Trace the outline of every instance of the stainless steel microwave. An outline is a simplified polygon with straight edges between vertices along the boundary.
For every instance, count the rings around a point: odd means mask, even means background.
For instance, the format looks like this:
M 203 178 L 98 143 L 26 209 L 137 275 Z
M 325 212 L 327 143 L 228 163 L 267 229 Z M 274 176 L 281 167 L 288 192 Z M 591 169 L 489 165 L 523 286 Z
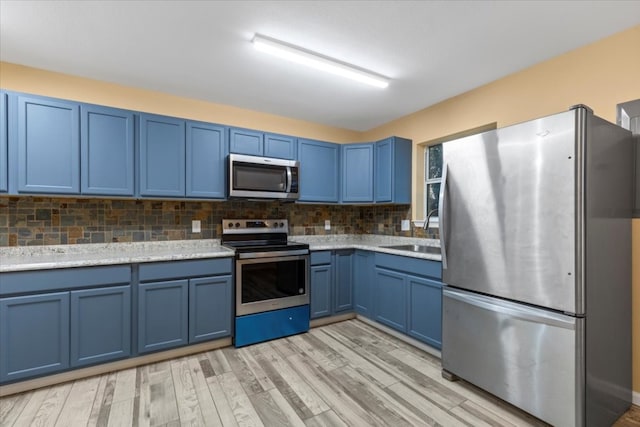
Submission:
M 299 196 L 299 161 L 234 154 L 229 154 L 229 197 L 244 198 L 279 199 L 296 200 Z

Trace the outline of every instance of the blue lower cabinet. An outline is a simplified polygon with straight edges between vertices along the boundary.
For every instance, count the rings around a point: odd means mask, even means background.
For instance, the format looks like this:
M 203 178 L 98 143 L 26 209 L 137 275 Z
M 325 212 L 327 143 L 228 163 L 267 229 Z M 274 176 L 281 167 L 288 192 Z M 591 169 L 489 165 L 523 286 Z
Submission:
M 376 268 L 375 316 L 375 320 L 401 332 L 407 333 L 407 287 L 406 275 L 393 271 Z
M 353 310 L 353 250 L 341 250 L 334 253 L 335 276 L 334 281 L 334 300 L 333 313 L 339 313 Z
M 353 260 L 353 276 L 354 308 L 357 313 L 371 319 L 373 318 L 373 309 L 372 298 L 374 293 L 375 279 L 375 253 L 366 251 L 356 251 Z
M 0 382 L 6 382 L 60 371 L 69 367 L 69 292 L 62 292 L 38 295 L 4 298 L 0 299 Z
M 412 276 L 408 276 L 409 296 L 409 317 L 408 334 L 413 337 L 426 343 L 438 349 L 441 349 L 442 341 L 442 283 L 438 281 Z
M 139 285 L 138 300 L 138 352 L 143 353 L 177 347 L 188 343 L 188 279 L 168 281 L 145 283 Z
M 333 269 L 329 263 L 328 265 L 310 266 L 310 312 L 311 319 L 327 316 L 331 314 L 331 304 Z
M 131 353 L 131 285 L 94 289 L 75 291 L 71 291 L 71 333 L 70 346 L 72 367 L 77 367 L 129 357 Z
M 193 343 L 203 341 L 225 337 L 231 335 L 233 298 L 232 293 L 232 279 L 230 275 L 193 279 L 189 280 L 189 343 Z
M 235 336 L 234 343 L 236 347 L 240 347 L 277 338 L 284 337 L 308 331 L 309 329 L 309 305 L 294 307 L 237 317 L 235 321 Z

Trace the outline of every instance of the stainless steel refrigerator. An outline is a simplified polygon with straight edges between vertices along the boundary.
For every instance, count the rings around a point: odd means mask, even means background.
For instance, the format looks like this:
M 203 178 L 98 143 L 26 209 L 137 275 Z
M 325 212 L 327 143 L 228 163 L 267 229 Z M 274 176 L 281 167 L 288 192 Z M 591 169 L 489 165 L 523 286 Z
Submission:
M 443 175 L 439 200 L 441 242 L 443 261 L 443 332 L 442 363 L 444 376 L 463 378 L 554 426 L 610 426 L 631 404 L 631 231 L 633 151 L 630 132 L 595 116 L 586 106 L 575 106 L 570 111 L 448 142 L 443 144 Z

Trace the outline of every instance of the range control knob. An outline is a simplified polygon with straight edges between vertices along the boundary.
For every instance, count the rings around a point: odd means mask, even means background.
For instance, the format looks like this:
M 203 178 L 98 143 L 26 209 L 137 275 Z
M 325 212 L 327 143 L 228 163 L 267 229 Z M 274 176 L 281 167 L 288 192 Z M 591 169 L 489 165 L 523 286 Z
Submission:
M 228 223 L 228 227 L 231 228 L 235 225 L 232 223 Z
M 236 224 L 235 222 L 235 227 L 239 228 L 240 227 L 240 223 L 238 221 Z
M 280 222 L 279 225 L 279 227 L 284 227 L 284 223 L 282 222 Z

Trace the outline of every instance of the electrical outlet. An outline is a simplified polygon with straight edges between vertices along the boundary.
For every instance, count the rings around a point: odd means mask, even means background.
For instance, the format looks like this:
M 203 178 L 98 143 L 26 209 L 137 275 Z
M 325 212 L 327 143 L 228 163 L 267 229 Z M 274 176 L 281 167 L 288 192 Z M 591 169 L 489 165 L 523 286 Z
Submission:
M 409 231 L 410 229 L 410 220 L 401 220 L 401 231 Z
M 325 230 L 330 230 L 331 228 L 330 220 L 325 220 L 324 227 Z
M 192 232 L 195 233 L 200 233 L 201 231 L 201 221 L 199 220 L 192 220 Z

